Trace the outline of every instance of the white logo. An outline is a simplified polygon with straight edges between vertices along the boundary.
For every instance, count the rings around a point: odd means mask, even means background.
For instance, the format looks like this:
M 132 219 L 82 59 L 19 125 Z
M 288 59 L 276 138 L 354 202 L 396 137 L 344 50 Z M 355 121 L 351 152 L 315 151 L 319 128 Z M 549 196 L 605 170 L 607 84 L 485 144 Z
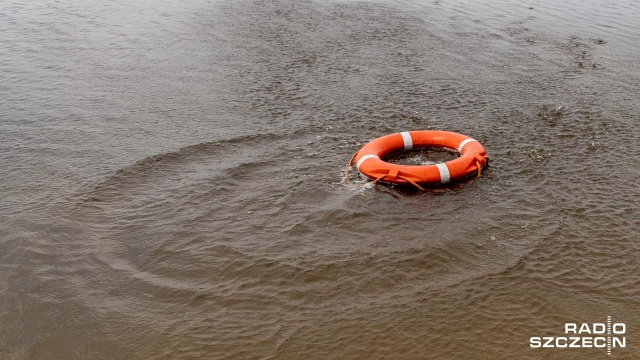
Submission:
M 612 316 L 607 316 L 607 323 L 564 323 L 564 336 L 554 336 L 530 337 L 530 348 L 598 348 L 605 349 L 610 356 L 613 348 L 626 348 L 626 323 L 612 323 Z

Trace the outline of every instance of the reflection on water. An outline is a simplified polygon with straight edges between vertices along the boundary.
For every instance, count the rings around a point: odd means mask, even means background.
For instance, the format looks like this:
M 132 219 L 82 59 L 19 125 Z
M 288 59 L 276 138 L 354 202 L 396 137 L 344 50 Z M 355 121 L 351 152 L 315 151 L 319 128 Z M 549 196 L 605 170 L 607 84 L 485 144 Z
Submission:
M 108 3 L 44 0 L 27 3 L 11 1 L 0 5 L 0 166 L 0 359 L 319 358 L 538 358 L 579 359 L 605 356 L 602 349 L 530 349 L 530 336 L 560 335 L 564 322 L 598 322 L 610 315 L 626 324 L 630 335 L 640 324 L 638 180 L 638 131 L 640 70 L 637 59 L 640 7 L 634 3 L 617 4 L 532 2 L 358 1 L 224 1 Z M 350 156 L 365 142 L 389 133 L 417 129 L 440 129 L 468 134 L 486 146 L 492 162 L 479 179 L 423 192 L 384 186 L 347 187 L 342 174 Z M 447 152 L 417 151 L 391 159 L 409 164 L 446 161 L 454 155 Z M 635 359 L 640 350 L 630 341 L 614 355 Z

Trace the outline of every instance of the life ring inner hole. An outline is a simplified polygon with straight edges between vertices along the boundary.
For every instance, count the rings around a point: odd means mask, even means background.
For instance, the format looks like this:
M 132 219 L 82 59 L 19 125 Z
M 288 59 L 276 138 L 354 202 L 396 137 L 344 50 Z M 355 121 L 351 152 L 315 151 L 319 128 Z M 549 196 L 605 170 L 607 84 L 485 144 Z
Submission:
M 431 164 L 444 163 L 453 160 L 459 157 L 460 155 L 456 150 L 442 147 L 420 147 L 405 151 L 401 151 L 395 152 L 387 156 L 385 156 L 384 161 L 401 165 L 418 166 L 433 165 Z

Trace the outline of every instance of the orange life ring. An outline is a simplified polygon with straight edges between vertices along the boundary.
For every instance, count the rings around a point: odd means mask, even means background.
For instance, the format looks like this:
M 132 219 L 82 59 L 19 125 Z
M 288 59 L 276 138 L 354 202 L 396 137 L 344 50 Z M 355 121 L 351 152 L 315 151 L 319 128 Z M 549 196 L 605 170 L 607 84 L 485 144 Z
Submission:
M 479 142 L 467 136 L 457 133 L 442 131 L 428 131 L 424 130 L 396 133 L 375 139 L 363 146 L 356 154 L 353 159 L 359 171 L 369 178 L 389 183 L 402 184 L 442 184 L 462 179 L 470 175 L 480 172 L 482 167 L 487 163 L 488 157 L 484 148 Z M 456 150 L 462 155 L 454 160 L 443 163 L 421 166 L 402 165 L 385 162 L 384 157 L 394 152 L 410 150 L 415 147 L 426 147 L 447 148 Z

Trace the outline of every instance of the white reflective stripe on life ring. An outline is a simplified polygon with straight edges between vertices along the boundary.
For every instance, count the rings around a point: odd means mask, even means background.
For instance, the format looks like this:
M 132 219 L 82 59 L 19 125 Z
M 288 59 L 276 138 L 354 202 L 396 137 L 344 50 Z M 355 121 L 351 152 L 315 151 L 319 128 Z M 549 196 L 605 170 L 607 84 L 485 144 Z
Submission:
M 402 136 L 404 144 L 404 151 L 411 150 L 413 146 L 412 138 L 409 132 L 401 132 L 400 135 Z
M 462 141 L 458 147 L 458 149 L 457 149 L 459 153 L 462 153 L 462 150 L 465 145 L 471 142 L 477 142 L 477 140 L 469 138 Z
M 366 160 L 372 158 L 378 158 L 378 159 L 380 158 L 376 155 L 370 154 L 366 154 L 368 155 L 365 155 L 361 158 L 359 160 L 356 165 L 356 166 L 358 169 L 359 170 L 362 163 Z
M 444 163 L 437 163 L 439 164 L 435 164 L 438 169 L 440 173 L 440 179 L 442 184 L 448 183 L 450 180 L 450 175 L 449 170 L 446 164 Z

